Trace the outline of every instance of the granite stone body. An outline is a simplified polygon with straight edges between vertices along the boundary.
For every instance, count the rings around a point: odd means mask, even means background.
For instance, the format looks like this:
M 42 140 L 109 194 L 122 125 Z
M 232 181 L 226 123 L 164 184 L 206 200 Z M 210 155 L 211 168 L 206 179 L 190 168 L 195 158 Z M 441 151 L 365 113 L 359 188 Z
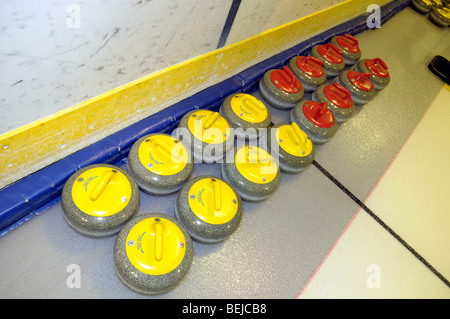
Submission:
M 289 69 L 290 69 L 299 80 L 301 82 L 305 92 L 310 92 L 314 91 L 317 87 L 325 83 L 327 77 L 325 72 L 319 77 L 315 77 L 308 74 L 301 70 L 297 65 L 296 60 L 299 57 L 294 57 L 292 58 L 291 58 L 288 64 Z
M 314 57 L 324 62 L 324 66 L 323 67 L 326 74 L 328 78 L 331 78 L 337 76 L 340 72 L 344 70 L 345 66 L 345 62 L 343 59 L 341 63 L 335 63 L 331 62 L 323 57 L 319 52 L 318 49 L 319 45 L 315 45 L 311 50 L 309 54 Z
M 432 10 L 433 6 L 427 2 L 420 0 L 412 0 L 412 7 L 417 11 L 422 14 L 424 14 L 428 13 Z
M 445 13 L 444 9 L 433 8 L 430 13 L 429 15 L 429 19 L 435 24 L 441 27 L 448 27 L 450 24 L 450 10 L 446 9 L 448 10 L 446 14 Z
M 234 155 L 237 153 L 238 147 L 235 147 L 234 154 L 227 154 L 225 161 L 221 164 L 221 170 L 222 178 L 235 189 L 244 201 L 255 202 L 265 200 L 273 195 L 279 187 L 281 180 L 281 175 L 279 165 L 275 178 L 271 182 L 263 184 L 254 183 L 245 178 L 239 171 L 236 166 Z
M 222 161 L 227 151 L 231 149 L 234 145 L 235 134 L 231 126 L 227 136 L 223 143 L 213 144 L 204 142 L 193 135 L 188 126 L 189 117 L 198 110 L 192 110 L 183 116 L 175 132 L 176 138 L 182 142 L 184 146 L 190 150 L 196 162 L 210 163 Z
M 194 161 L 190 150 L 186 148 L 188 155 L 188 161 L 183 169 L 178 173 L 171 175 L 160 175 L 152 172 L 144 166 L 139 158 L 139 147 L 149 138 L 155 135 L 160 135 L 160 133 L 156 133 L 154 134 L 150 134 L 140 138 L 134 143 L 129 153 L 127 161 L 127 169 L 134 178 L 140 188 L 145 192 L 154 195 L 166 195 L 178 191 L 190 177 L 192 175 L 194 166 Z
M 353 100 L 355 104 L 361 106 L 366 104 L 374 98 L 375 94 L 375 89 L 371 90 L 372 91 L 367 91 L 360 89 L 353 84 L 348 78 L 347 73 L 348 75 L 348 71 L 343 71 L 338 77 L 336 81 L 336 82 L 344 87 L 351 92 L 352 100 Z
M 205 176 L 199 176 L 188 181 L 180 191 L 178 195 L 175 207 L 175 214 L 177 218 L 187 229 L 192 238 L 197 241 L 208 244 L 221 242 L 226 239 L 234 233 L 240 224 L 243 214 L 243 206 L 242 201 L 238 193 L 233 189 L 237 199 L 236 206 L 237 204 L 237 211 L 234 217 L 229 222 L 222 224 L 211 224 L 204 221 L 197 216 L 192 210 L 189 204 L 189 192 L 192 186 L 198 181 L 204 179 L 212 179 L 225 181 L 217 177 L 203 175 Z
M 329 108 L 332 112 L 335 118 L 338 123 L 342 123 L 348 120 L 354 113 L 355 107 L 352 99 L 352 106 L 349 108 L 344 108 L 340 107 L 334 103 L 334 101 L 329 99 L 326 95 L 324 90 L 327 84 L 323 85 L 319 86 L 316 90 L 312 95 L 312 100 L 322 103 L 326 102 Z
M 260 80 L 259 85 L 260 93 L 264 100 L 274 107 L 282 110 L 286 110 L 291 109 L 303 98 L 304 94 L 304 90 L 303 85 L 299 92 L 295 93 L 290 93 L 286 92 L 279 88 L 272 82 L 271 77 L 271 73 L 276 70 L 268 70 Z
M 188 232 L 180 222 L 169 216 L 158 213 L 146 213 L 135 217 L 126 224 L 119 233 L 116 239 L 114 247 L 114 262 L 116 273 L 121 280 L 127 287 L 133 291 L 143 295 L 156 295 L 165 293 L 175 288 L 185 277 L 192 263 L 193 257 L 193 247 L 192 240 Z M 162 218 L 170 220 L 179 227 L 185 238 L 185 254 L 183 259 L 179 265 L 169 273 L 158 275 L 150 275 L 142 272 L 133 266 L 128 257 L 126 252 L 127 238 L 129 232 L 136 224 L 145 219 L 152 219 L 154 218 Z
M 290 116 L 290 120 L 293 124 L 295 121 L 302 131 L 303 130 L 310 137 L 314 144 L 322 144 L 326 142 L 334 136 L 338 128 L 336 123 L 332 126 L 330 128 L 326 128 L 318 126 L 311 122 L 305 115 L 303 111 L 303 104 L 309 101 L 302 101 L 291 111 Z
M 264 121 L 258 123 L 254 123 L 247 121 L 243 119 L 234 112 L 231 106 L 231 101 L 233 97 L 238 94 L 232 94 L 227 97 L 223 102 L 219 111 L 219 112 L 227 121 L 234 130 L 235 136 L 241 139 L 252 139 L 259 138 L 267 134 L 267 130 L 271 123 L 271 116 L 269 110 L 267 110 L 268 114 Z
M 282 148 L 278 142 L 276 138 L 276 130 L 281 126 L 286 124 L 275 124 L 269 132 L 270 136 L 267 142 L 267 151 L 276 159 L 278 159 L 280 169 L 283 173 L 292 174 L 296 174 L 300 173 L 306 169 L 313 161 L 315 157 L 315 148 L 312 144 L 312 150 L 308 155 L 304 156 L 295 156 L 289 153 Z
M 107 236 L 119 232 L 125 223 L 138 213 L 140 205 L 140 194 L 138 186 L 132 176 L 127 172 L 119 167 L 107 164 L 93 164 L 85 167 L 77 171 L 68 179 L 64 186 L 61 197 L 61 201 L 64 217 L 67 223 L 75 230 L 85 236 L 94 238 Z M 131 197 L 127 205 L 119 212 L 110 216 L 102 217 L 89 215 L 80 210 L 76 205 L 72 196 L 72 188 L 74 183 L 76 183 L 80 175 L 89 170 L 97 167 L 109 167 L 120 172 L 125 175 L 130 183 L 132 192 Z
M 386 77 L 381 77 L 375 74 L 367 67 L 365 63 L 367 59 L 362 59 L 355 65 L 354 70 L 363 73 L 372 73 L 372 77 L 370 79 L 372 82 L 374 86 L 375 90 L 381 90 L 385 88 L 390 82 L 390 74 Z

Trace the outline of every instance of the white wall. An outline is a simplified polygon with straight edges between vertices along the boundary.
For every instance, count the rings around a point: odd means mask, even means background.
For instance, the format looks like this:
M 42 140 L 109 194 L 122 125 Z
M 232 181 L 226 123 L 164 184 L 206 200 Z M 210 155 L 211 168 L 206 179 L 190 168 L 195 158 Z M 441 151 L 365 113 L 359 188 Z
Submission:
M 228 38 L 227 45 L 247 38 L 254 35 L 292 21 L 337 4 L 345 0 L 242 0 L 241 4 Z
M 0 0 L 0 134 L 10 131 L 159 70 L 216 49 L 232 0 L 89 0 Z M 308 1 L 304 0 L 243 0 L 230 33 L 227 45 L 335 4 L 343 0 Z

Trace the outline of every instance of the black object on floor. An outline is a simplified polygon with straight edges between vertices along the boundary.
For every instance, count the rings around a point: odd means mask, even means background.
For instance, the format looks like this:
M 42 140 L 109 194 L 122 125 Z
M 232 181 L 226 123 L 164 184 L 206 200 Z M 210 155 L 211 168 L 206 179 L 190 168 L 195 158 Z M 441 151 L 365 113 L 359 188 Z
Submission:
M 433 73 L 448 84 L 450 85 L 450 62 L 445 58 L 441 56 L 438 55 L 433 58 L 433 60 L 429 63 L 428 67 Z

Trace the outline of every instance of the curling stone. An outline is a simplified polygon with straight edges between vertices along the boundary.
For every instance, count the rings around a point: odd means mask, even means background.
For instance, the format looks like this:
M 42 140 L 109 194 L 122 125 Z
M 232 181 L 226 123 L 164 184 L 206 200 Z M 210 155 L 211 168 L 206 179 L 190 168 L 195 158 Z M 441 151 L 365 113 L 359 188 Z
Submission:
M 346 66 L 351 66 L 357 63 L 361 57 L 361 52 L 359 46 L 359 41 L 354 37 L 347 33 L 342 36 L 335 36 L 329 41 L 338 47 L 342 52 L 342 56 L 344 60 Z
M 277 158 L 281 172 L 289 174 L 297 174 L 301 172 L 311 164 L 315 157 L 315 148 L 309 136 L 303 131 L 299 127 L 295 122 L 291 124 L 280 124 L 274 125 L 271 129 L 267 145 L 268 152 L 275 158 Z
M 286 110 L 291 109 L 304 97 L 304 89 L 300 81 L 299 81 L 288 67 L 284 66 L 281 70 L 277 69 L 273 69 L 266 72 L 259 82 L 260 93 L 264 100 L 277 109 Z
M 329 108 L 332 112 L 336 120 L 339 124 L 346 121 L 353 115 L 355 107 L 351 95 L 350 91 L 345 88 L 336 82 L 332 84 L 324 84 L 317 88 L 317 89 L 312 96 L 312 100 L 322 103 L 326 102 Z
M 311 92 L 315 90 L 318 86 L 323 84 L 326 80 L 326 75 L 323 69 L 324 62 L 318 59 L 311 56 L 297 56 L 290 59 L 288 66 L 301 83 L 303 87 L 305 92 Z
M 263 102 L 250 94 L 239 93 L 229 95 L 222 103 L 219 113 L 224 117 L 234 130 L 235 136 L 240 139 L 255 139 L 265 135 L 271 122 L 271 114 Z
M 411 4 L 413 8 L 417 11 L 422 14 L 426 14 L 430 12 L 432 10 L 433 6 L 433 5 L 432 1 L 428 0 L 412 0 Z
M 374 98 L 375 94 L 374 86 L 370 78 L 372 77 L 372 73 L 363 73 L 355 71 L 345 71 L 341 73 L 337 79 L 337 83 L 341 85 L 351 92 L 352 99 L 355 104 L 360 106 L 364 105 Z
M 140 204 L 140 195 L 138 186 L 130 174 L 121 168 L 112 165 L 104 164 L 96 164 L 84 167 L 73 174 L 67 181 L 63 189 L 61 199 L 64 218 L 73 229 L 88 237 L 101 237 L 111 235 L 117 233 L 123 226 L 128 221 L 138 212 Z
M 233 187 L 244 201 L 255 202 L 264 200 L 273 195 L 280 185 L 281 175 L 279 167 L 275 160 L 270 154 L 260 147 L 248 145 L 241 145 L 234 148 L 234 153 L 227 154 L 226 159 L 222 164 L 221 171 L 223 179 Z
M 163 294 L 176 287 L 185 277 L 192 263 L 193 257 L 193 247 L 192 240 L 184 226 L 174 218 L 163 214 L 155 213 L 140 214 L 128 222 L 119 233 L 116 239 L 114 249 L 114 262 L 117 275 L 126 286 L 135 292 L 144 295 L 152 295 Z
M 192 152 L 194 160 L 198 162 L 210 163 L 220 161 L 225 155 L 227 151 L 233 147 L 235 138 L 234 131 L 229 124 L 226 119 L 217 112 L 206 110 L 193 110 L 183 116 L 176 130 L 176 137 Z
M 429 19 L 435 24 L 441 27 L 448 27 L 450 24 L 450 11 L 447 7 L 443 7 L 441 8 L 433 8 L 430 13 L 429 15 Z
M 342 51 L 332 43 L 328 43 L 323 45 L 317 45 L 312 48 L 309 54 L 314 57 L 324 62 L 324 66 L 323 67 L 327 77 L 330 78 L 337 76 L 345 67 L 344 59 L 342 55 Z
M 374 59 L 364 59 L 358 62 L 355 66 L 354 70 L 359 72 L 366 73 L 372 73 L 370 79 L 374 86 L 376 90 L 381 90 L 389 84 L 390 80 L 390 75 L 388 71 L 388 67 L 384 61 L 380 58 L 376 58 Z
M 190 177 L 192 174 L 194 165 L 191 153 L 185 146 L 176 139 L 167 134 L 159 133 L 147 135 L 137 140 L 132 147 L 129 153 L 127 163 L 128 170 L 134 178 L 141 189 L 147 193 L 154 195 L 163 195 L 172 193 L 178 191 Z
M 239 194 L 227 183 L 222 179 L 212 176 L 199 176 L 190 180 L 179 192 L 175 208 L 175 214 L 177 218 L 187 229 L 192 238 L 199 242 L 208 244 L 221 242 L 226 239 L 235 232 L 241 221 L 243 213 L 243 205 Z
M 291 111 L 290 118 L 291 122 L 297 124 L 301 130 L 303 130 L 311 139 L 314 144 L 323 144 L 333 137 L 338 128 L 333 114 L 327 106 L 327 103 L 321 103 L 314 101 L 307 100 L 300 103 Z

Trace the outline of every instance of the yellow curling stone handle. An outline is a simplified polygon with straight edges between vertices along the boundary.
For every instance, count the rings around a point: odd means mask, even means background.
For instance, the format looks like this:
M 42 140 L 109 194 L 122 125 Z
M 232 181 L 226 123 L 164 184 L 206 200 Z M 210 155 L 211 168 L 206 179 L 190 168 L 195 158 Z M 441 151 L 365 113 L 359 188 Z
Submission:
M 112 170 L 111 171 L 107 171 L 101 178 L 97 184 L 93 189 L 90 194 L 90 198 L 92 201 L 96 201 L 101 195 L 109 184 L 111 179 L 112 178 L 114 174 Z

